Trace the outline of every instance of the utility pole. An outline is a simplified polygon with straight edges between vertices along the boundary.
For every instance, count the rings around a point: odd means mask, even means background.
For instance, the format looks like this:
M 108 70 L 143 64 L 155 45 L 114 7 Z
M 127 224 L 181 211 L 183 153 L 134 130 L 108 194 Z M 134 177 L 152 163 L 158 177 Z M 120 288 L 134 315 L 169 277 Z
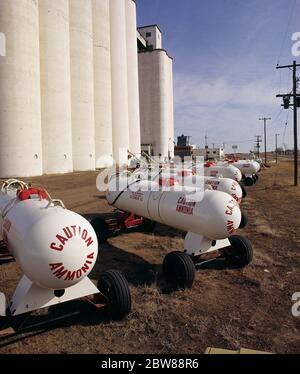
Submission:
M 278 161 L 278 138 L 280 134 L 275 134 L 275 145 L 276 149 L 275 147 L 276 157 L 276 165 Z
M 269 120 L 271 120 L 271 118 L 269 118 L 263 117 L 265 118 L 260 118 L 258 119 L 264 121 L 264 143 L 265 159 L 265 165 L 267 165 L 267 131 L 266 127 L 268 119 Z
M 260 144 L 262 141 L 262 137 L 260 135 L 256 135 L 255 138 L 256 147 L 257 151 L 257 157 L 259 160 L 260 156 Z
M 208 138 L 206 133 L 205 138 L 205 161 L 207 161 L 208 157 L 207 156 L 208 142 Z
M 297 107 L 299 106 L 299 102 L 298 102 L 300 95 L 297 94 L 297 88 L 298 80 L 296 75 L 297 69 L 300 65 L 295 62 L 294 60 L 292 65 L 281 66 L 277 66 L 277 69 L 283 69 L 287 68 L 292 69 L 293 73 L 293 87 L 292 94 L 280 95 L 275 96 L 278 97 L 282 97 L 284 102 L 283 107 L 288 110 L 290 106 L 293 106 L 294 120 L 294 186 L 298 186 L 298 140 L 297 117 Z M 293 103 L 294 104 L 290 105 L 290 98 L 293 97 Z

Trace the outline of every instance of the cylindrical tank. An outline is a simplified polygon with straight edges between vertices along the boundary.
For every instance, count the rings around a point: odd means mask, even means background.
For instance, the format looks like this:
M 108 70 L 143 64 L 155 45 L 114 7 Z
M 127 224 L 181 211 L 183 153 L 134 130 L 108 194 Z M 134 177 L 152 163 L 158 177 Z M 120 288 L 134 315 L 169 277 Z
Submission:
M 255 161 L 247 160 L 242 160 L 235 162 L 231 163 L 231 165 L 232 165 L 240 170 L 242 174 L 248 176 L 256 174 L 260 169 L 260 165 Z
M 91 0 L 72 0 L 70 3 L 70 53 L 71 79 L 72 136 L 73 162 L 73 169 L 76 171 L 95 170 L 95 130 L 94 107 L 94 78 L 93 47 L 92 4 Z
M 0 177 L 17 176 L 32 176 L 42 174 L 42 152 L 41 129 L 40 94 L 39 38 L 38 7 L 36 2 L 31 0 L 16 1 L 6 0 L 0 0 L 0 31 L 5 35 L 6 43 L 6 57 L 0 57 Z
M 69 0 L 39 0 L 40 42 L 41 84 L 42 137 L 43 139 L 43 169 L 45 173 L 59 173 L 70 172 L 73 170 L 72 149 L 71 106 L 70 56 L 69 19 Z
M 128 94 L 128 104 L 129 126 L 129 150 L 136 155 L 140 155 L 141 153 L 140 119 L 139 104 L 139 93 L 138 70 L 137 40 L 137 29 L 136 8 L 136 4 L 134 0 L 125 0 L 126 12 L 126 28 L 127 50 Z
M 219 191 L 224 192 L 232 196 L 237 202 L 241 202 L 243 196 L 243 192 L 241 187 L 238 182 L 229 178 L 221 178 L 192 176 L 188 176 L 183 179 L 184 186 L 193 186 L 197 187 L 199 185 L 202 189 L 203 183 L 205 189 L 211 189 L 215 191 Z
M 157 156 L 160 154 L 164 157 L 168 157 L 170 130 L 170 123 L 169 118 L 170 114 L 169 105 L 170 96 L 169 93 L 170 89 L 169 82 L 169 58 L 164 50 L 156 50 L 139 53 L 139 71 L 140 93 L 141 132 L 142 144 L 149 144 L 153 147 L 154 155 Z
M 1 233 L 10 251 L 26 276 L 33 282 L 39 286 L 48 289 L 65 289 L 77 283 L 87 276 L 93 268 L 97 258 L 98 248 L 97 237 L 89 222 L 81 216 L 62 207 L 50 203 L 46 198 L 28 197 L 31 190 L 27 190 L 21 198 L 16 197 L 16 191 L 6 192 L 0 192 L 0 221 Z
M 206 165 L 204 168 L 204 175 L 206 176 L 219 177 L 229 178 L 237 181 L 240 182 L 242 178 L 242 175 L 239 169 L 234 166 L 230 165 Z
M 136 214 L 141 216 L 181 230 L 201 235 L 213 239 L 222 239 L 226 238 L 239 228 L 241 221 L 241 211 L 237 202 L 230 196 L 226 193 L 218 191 L 206 191 L 201 195 L 202 199 L 193 199 L 193 196 L 183 192 L 176 192 L 150 191 L 151 187 L 147 188 L 147 183 L 152 184 L 155 182 L 137 181 L 121 193 L 109 187 L 107 194 L 107 199 L 110 204 L 119 209 Z M 112 179 L 112 186 L 115 187 L 115 181 Z
M 110 167 L 112 163 L 113 152 L 112 147 L 112 108 L 111 85 L 111 76 L 110 33 L 110 0 L 92 0 L 93 16 L 94 66 L 94 102 L 95 124 L 95 148 L 96 168 L 101 168 Z
M 129 148 L 129 126 L 128 103 L 128 90 L 127 67 L 126 34 L 125 9 L 125 0 L 110 0 L 110 30 L 111 38 L 110 42 L 111 48 L 111 67 L 112 89 L 112 113 L 113 135 L 113 157 L 117 164 L 127 164 L 127 155 L 126 153 Z M 126 158 L 120 159 L 119 155 L 123 152 Z
M 170 96 L 169 101 L 169 112 L 170 110 L 169 119 L 169 127 L 170 125 L 169 132 L 170 132 L 169 139 L 169 149 L 170 157 L 174 159 L 174 104 L 173 83 L 173 60 L 170 56 L 169 59 L 169 92 Z

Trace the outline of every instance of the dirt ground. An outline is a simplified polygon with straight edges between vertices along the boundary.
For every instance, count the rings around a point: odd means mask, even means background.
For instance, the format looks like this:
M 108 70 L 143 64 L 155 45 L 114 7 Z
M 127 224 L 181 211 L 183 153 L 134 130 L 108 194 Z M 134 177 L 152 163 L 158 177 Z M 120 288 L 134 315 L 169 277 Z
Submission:
M 130 283 L 133 304 L 131 314 L 122 322 L 111 322 L 103 312 L 96 311 L 82 301 L 71 302 L 36 313 L 30 322 L 42 321 L 46 318 L 80 310 L 79 315 L 43 327 L 30 329 L 27 333 L 8 339 L 0 340 L 0 353 L 201 353 L 210 346 L 228 349 L 248 348 L 279 353 L 300 353 L 300 318 L 291 316 L 292 294 L 300 291 L 300 236 L 299 229 L 300 191 L 292 186 L 292 162 L 280 161 L 279 165 L 263 171 L 256 186 L 248 188 L 248 196 L 243 203 L 249 214 L 249 225 L 239 233 L 249 237 L 254 247 L 254 262 L 245 269 L 224 268 L 217 262 L 198 270 L 192 290 L 169 293 L 164 292 L 161 267 L 164 255 L 170 251 L 183 248 L 182 233 L 159 225 L 153 234 L 133 232 L 109 239 L 108 243 L 101 246 L 97 263 L 91 278 L 97 280 L 101 271 L 108 269 L 122 269 Z M 95 189 L 96 172 L 55 176 L 45 176 L 29 180 L 46 187 L 53 197 L 62 199 L 68 208 L 82 214 L 96 214 L 111 211 L 103 195 Z M 0 290 L 11 296 L 22 273 L 14 261 L 0 265 Z

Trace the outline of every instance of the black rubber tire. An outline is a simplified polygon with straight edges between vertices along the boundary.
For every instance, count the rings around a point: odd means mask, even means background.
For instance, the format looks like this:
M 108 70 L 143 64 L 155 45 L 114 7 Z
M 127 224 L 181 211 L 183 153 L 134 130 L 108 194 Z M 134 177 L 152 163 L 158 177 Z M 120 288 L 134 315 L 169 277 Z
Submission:
M 254 185 L 254 181 L 252 177 L 246 177 L 244 181 L 244 184 L 247 186 L 252 186 Z
M 0 316 L 0 331 L 6 328 L 7 326 L 8 328 L 8 317 L 6 316 Z
M 106 222 L 103 218 L 98 217 L 93 219 L 92 219 L 90 223 L 93 228 L 94 229 L 97 236 L 98 242 L 98 243 L 102 244 L 105 243 L 110 236 L 110 232 L 108 226 Z
M 243 185 L 241 183 L 240 186 L 242 190 L 242 198 L 246 198 L 248 193 L 247 192 L 247 191 Z
M 145 220 L 142 226 L 142 230 L 145 232 L 153 232 L 156 226 L 156 222 L 148 219 L 145 219 Z
M 230 263 L 238 267 L 244 267 L 250 264 L 253 258 L 253 250 L 251 242 L 246 238 L 242 236 L 237 235 L 229 236 L 229 240 L 231 244 L 232 251 L 227 257 Z
M 131 309 L 131 295 L 128 283 L 126 279 L 122 273 L 118 271 L 113 270 L 109 270 L 101 274 L 100 278 L 98 282 L 97 286 L 100 292 L 107 298 L 109 302 L 108 309 L 107 309 L 110 315 L 113 320 L 120 320 L 126 317 L 130 313 Z
M 245 228 L 248 224 L 248 214 L 246 210 L 242 209 L 241 210 L 241 215 L 242 213 L 241 222 L 239 228 L 240 229 L 241 229 Z
M 166 279 L 176 285 L 180 289 L 191 288 L 193 284 L 195 276 L 195 266 L 191 258 L 185 253 L 179 251 L 175 251 L 170 253 L 165 256 L 163 263 L 163 273 Z

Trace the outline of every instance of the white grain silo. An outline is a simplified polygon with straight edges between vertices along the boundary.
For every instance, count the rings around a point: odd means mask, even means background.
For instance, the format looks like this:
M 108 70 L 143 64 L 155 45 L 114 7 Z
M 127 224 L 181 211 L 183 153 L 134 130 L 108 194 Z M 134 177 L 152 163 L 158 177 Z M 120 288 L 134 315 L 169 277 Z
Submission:
M 127 57 L 126 44 L 126 33 L 125 10 L 125 0 L 110 0 L 110 14 L 111 58 L 112 97 L 112 113 L 113 135 L 113 156 L 116 162 L 120 164 L 124 164 L 127 163 L 127 159 L 126 152 L 129 148 L 129 126 L 128 103 Z M 120 155 L 121 151 L 123 155 L 122 160 Z
M 146 46 L 142 46 L 138 54 L 139 76 L 140 100 L 141 134 L 142 150 L 152 149 L 153 154 L 157 157 L 160 153 L 164 158 L 173 157 L 174 153 L 174 145 L 173 141 L 174 137 L 173 76 L 173 60 L 162 47 L 162 35 L 161 31 L 157 25 L 152 25 L 139 28 L 138 30 L 142 38 L 144 38 L 147 44 Z
M 130 151 L 139 156 L 141 152 L 140 119 L 139 106 L 139 93 L 138 70 L 137 41 L 137 29 L 136 8 L 136 4 L 134 0 L 126 0 L 126 27 L 127 49 L 127 60 L 128 82 L 128 104 L 129 126 L 129 147 Z
M 16 1 L 6 0 L 0 0 L 0 31 L 5 35 L 6 45 L 6 56 L 0 57 L 0 177 L 41 175 L 42 171 L 41 119 L 40 110 L 40 84 L 38 22 L 38 10 L 37 3 L 31 0 Z
M 45 173 L 61 173 L 73 171 L 72 150 L 71 109 L 70 61 L 69 15 L 69 0 L 39 0 L 40 42 L 41 91 L 42 132 L 43 138 L 43 169 Z
M 112 120 L 111 75 L 110 37 L 110 17 L 109 4 L 110 0 L 92 0 L 93 12 L 93 30 L 94 52 L 94 101 L 95 123 L 95 148 L 96 168 L 104 168 L 112 165 Z
M 70 13 L 70 55 L 71 77 L 71 103 L 73 159 L 73 169 L 77 171 L 95 170 L 95 133 L 94 110 L 94 80 L 93 47 L 92 4 L 91 0 L 71 0 L 69 9 Z
M 169 61 L 169 96 L 170 94 L 169 103 L 169 112 L 170 110 L 169 119 L 169 134 L 170 132 L 169 139 L 169 154 L 172 159 L 174 156 L 174 105 L 173 84 L 173 59 L 170 57 L 168 57 Z
M 145 146 L 151 146 L 156 157 L 161 154 L 164 158 L 169 156 L 170 122 L 170 92 L 169 75 L 170 71 L 169 66 L 169 58 L 164 50 L 153 50 L 139 53 L 139 71 L 140 93 L 141 132 L 142 144 Z

